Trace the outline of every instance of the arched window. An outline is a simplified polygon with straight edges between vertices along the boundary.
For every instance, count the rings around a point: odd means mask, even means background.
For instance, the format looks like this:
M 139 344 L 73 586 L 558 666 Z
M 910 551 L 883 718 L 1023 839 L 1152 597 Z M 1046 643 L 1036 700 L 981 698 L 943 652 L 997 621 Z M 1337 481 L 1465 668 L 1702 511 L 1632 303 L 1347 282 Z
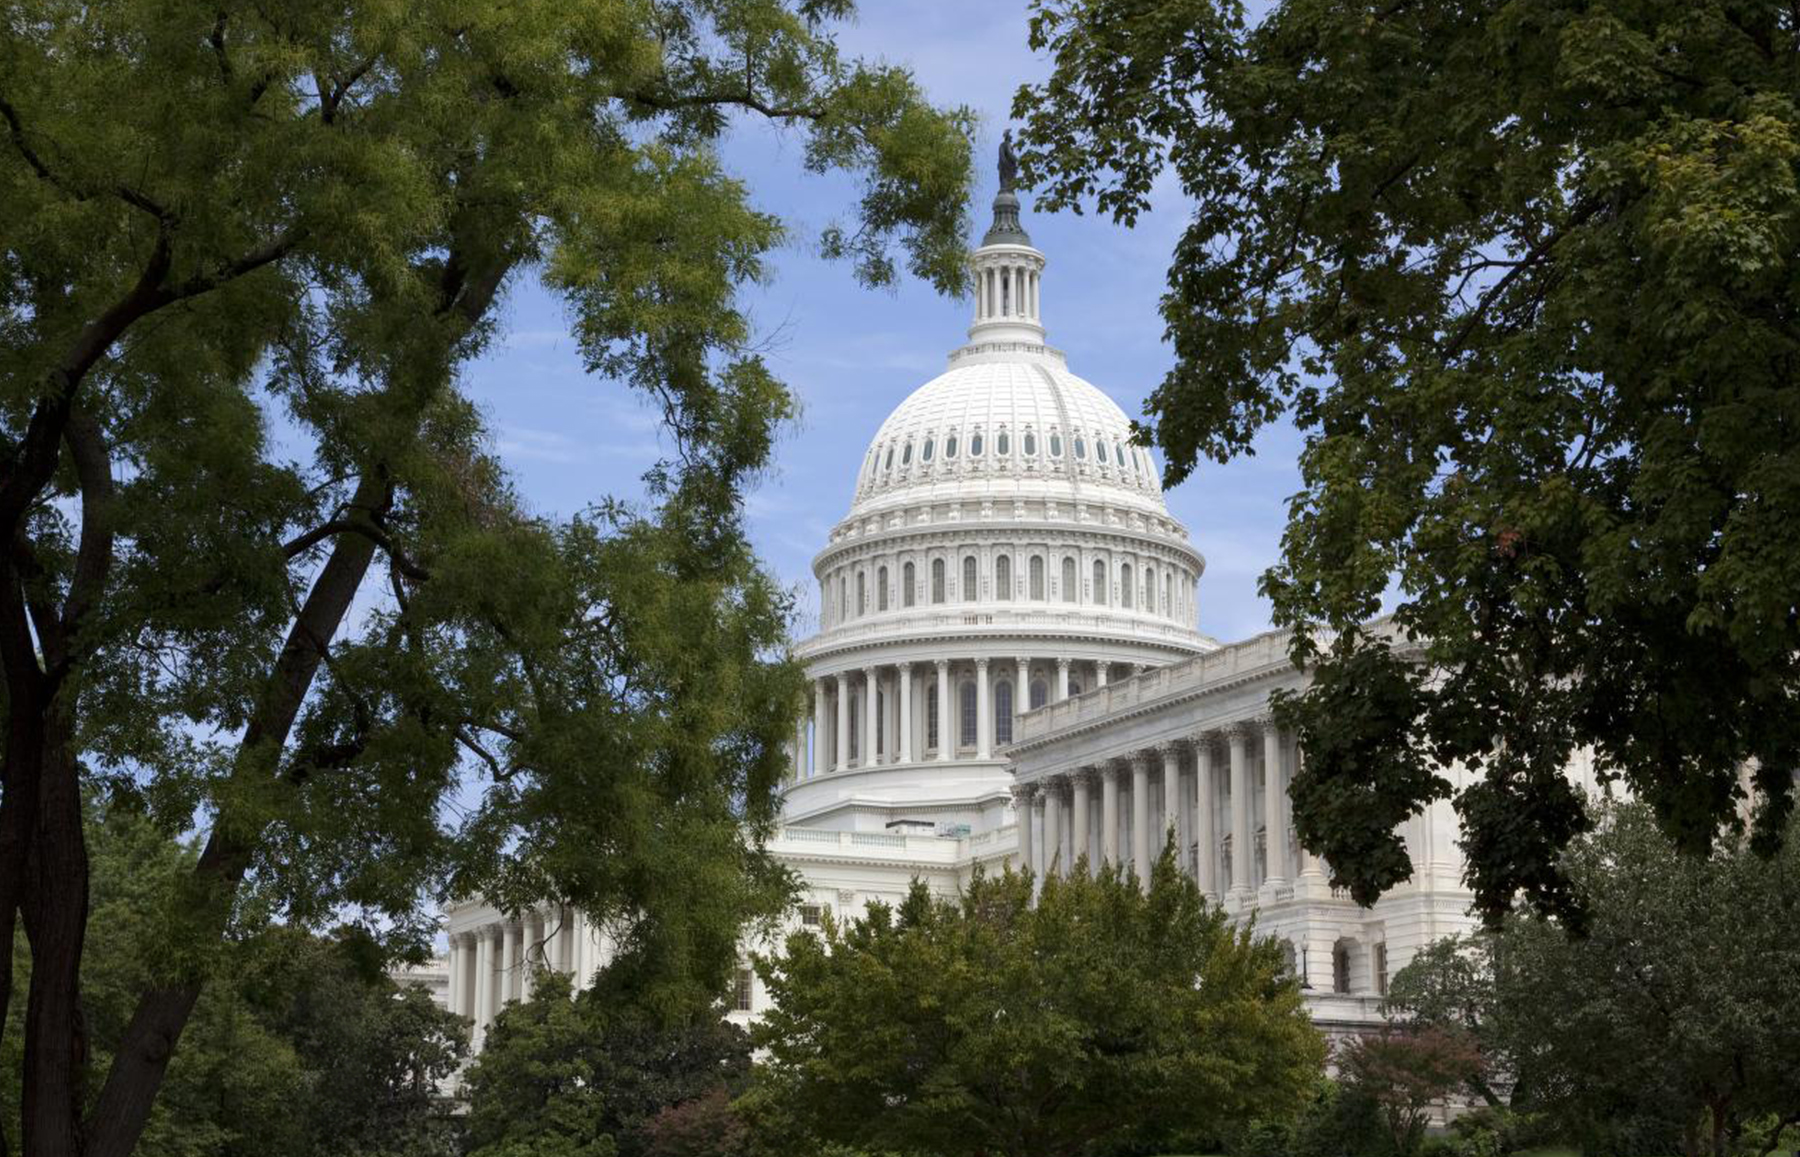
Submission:
M 1079 597 L 1076 560 L 1071 556 L 1062 559 L 1062 591 L 1063 601 L 1067 603 L 1075 603 L 1079 601 Z
M 904 444 L 902 451 L 901 464 L 903 466 L 910 464 L 912 453 L 912 443 L 909 441 Z
M 1106 567 L 1104 560 L 1096 559 L 1093 564 L 1093 602 L 1097 605 L 1107 605 L 1108 599 L 1108 587 Z
M 1077 460 L 1085 460 L 1086 456 L 1086 446 L 1084 438 L 1077 434 L 1073 441 L 1074 455 Z
M 1129 564 L 1122 564 L 1120 569 L 1121 589 L 1121 607 L 1128 609 L 1132 608 L 1134 603 L 1134 592 L 1132 568 Z
M 962 746 L 976 746 L 978 730 L 977 689 L 973 681 L 964 681 L 960 687 L 961 715 L 960 742 Z
M 983 453 L 983 435 L 978 431 L 971 435 L 969 448 L 971 457 L 981 457 Z
M 889 576 L 888 569 L 885 565 L 878 568 L 877 575 L 877 611 L 885 611 L 889 609 Z
M 946 584 L 945 563 L 943 559 L 933 559 L 932 564 L 932 592 L 931 601 L 935 604 L 941 604 L 945 602 L 946 596 Z
M 1351 990 L 1351 942 L 1340 940 L 1333 945 L 1333 992 L 1347 995 Z
M 1029 703 L 1031 708 L 1035 709 L 1044 706 L 1048 700 L 1048 684 L 1043 680 L 1034 680 L 1031 684 L 1029 691 Z
M 937 684 L 934 682 L 928 686 L 927 694 L 926 747 L 937 750 L 939 744 L 939 705 Z
M 1156 609 L 1157 604 L 1156 595 L 1156 585 L 1153 568 L 1147 567 L 1145 569 L 1142 605 L 1145 610 L 1153 613 Z
M 999 555 L 995 561 L 995 588 L 996 598 L 1002 600 L 1010 600 L 1012 583 L 1010 557 L 1006 555 Z
M 957 456 L 958 444 L 958 437 L 953 433 L 947 436 L 945 446 L 945 455 L 947 459 L 953 459 Z
M 1035 555 L 1030 558 L 1028 569 L 1029 573 L 1029 597 L 1033 600 L 1043 600 L 1045 596 L 1044 558 Z
M 1108 464 L 1108 445 L 1104 439 L 1097 439 L 1096 444 L 1096 458 L 1098 464 L 1104 466 Z
M 867 613 L 866 584 L 866 573 L 859 571 L 856 576 L 856 613 L 859 617 Z
M 1002 680 L 994 685 L 995 725 L 995 744 L 1000 745 L 1011 744 L 1013 737 L 1013 688 L 1010 681 Z
M 840 575 L 837 610 L 840 619 L 847 619 L 849 606 L 847 576 Z
M 1035 457 L 1037 453 L 1036 441 L 1036 437 L 1033 432 L 1028 430 L 1024 435 L 1023 440 L 1023 451 L 1026 457 Z
M 902 604 L 905 608 L 914 606 L 916 601 L 916 576 L 915 565 L 910 561 L 905 563 L 902 569 Z
M 1051 433 L 1049 440 L 1049 456 L 1054 459 L 1060 459 L 1063 455 L 1062 439 L 1059 433 Z
M 998 433 L 996 441 L 996 449 L 997 455 L 1004 456 L 1009 453 L 1009 435 L 1007 431 L 1003 430 Z
M 922 462 L 928 462 L 932 460 L 934 451 L 934 440 L 928 437 L 924 442 L 921 455 Z
M 1115 445 L 1114 451 L 1117 464 L 1123 469 L 1127 464 L 1124 449 L 1122 445 Z
M 1163 577 L 1162 611 L 1166 615 L 1173 615 L 1172 592 L 1172 573 L 1165 570 Z
M 962 568 L 962 584 L 961 597 L 963 601 L 975 601 L 978 596 L 978 566 L 975 557 L 971 555 L 964 558 Z
M 894 461 L 895 448 L 891 443 L 887 448 L 883 470 L 885 471 L 891 471 Z
M 876 716 L 872 730 L 871 761 L 890 746 L 885 737 L 885 725 L 887 717 L 886 691 L 877 690 Z

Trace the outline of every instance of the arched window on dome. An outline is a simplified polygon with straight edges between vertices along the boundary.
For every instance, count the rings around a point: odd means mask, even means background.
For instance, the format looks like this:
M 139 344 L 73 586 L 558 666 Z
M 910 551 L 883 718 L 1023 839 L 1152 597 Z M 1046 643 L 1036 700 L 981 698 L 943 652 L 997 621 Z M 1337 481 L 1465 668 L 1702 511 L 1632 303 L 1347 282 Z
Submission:
M 1014 714 L 1013 687 L 1011 682 L 1003 679 L 997 682 L 994 687 L 995 723 L 995 744 L 1000 745 L 1010 744 L 1013 739 L 1013 720 Z
M 1097 464 L 1104 466 L 1108 464 L 1108 446 L 1104 438 L 1096 440 L 1096 456 Z
M 945 455 L 946 459 L 953 459 L 957 456 L 958 448 L 958 439 L 955 433 L 952 433 L 946 437 L 945 448 Z
M 905 563 L 902 569 L 902 606 L 910 608 L 916 604 L 916 591 L 915 587 L 916 577 L 915 564 L 909 561 Z
M 931 462 L 934 452 L 934 439 L 927 437 L 923 444 L 921 456 L 921 462 Z
M 943 604 L 946 600 L 946 586 L 945 563 L 943 559 L 934 559 L 931 564 L 932 570 L 932 592 L 931 601 L 935 604 Z
M 849 702 L 847 713 L 848 731 L 848 753 L 851 760 L 859 757 L 859 722 L 861 713 L 859 700 L 862 696 L 857 696 Z
M 1010 441 L 1008 432 L 1003 429 L 996 435 L 996 452 L 998 456 L 1005 456 L 1009 454 Z
M 973 681 L 964 681 L 960 687 L 960 712 L 961 716 L 960 737 L 960 744 L 965 747 L 976 746 L 978 733 L 977 688 Z
M 1029 691 L 1029 702 L 1031 710 L 1045 706 L 1048 700 L 1048 684 L 1042 679 L 1032 681 Z
M 1124 449 L 1122 445 L 1115 445 L 1115 457 L 1118 465 L 1123 469 L 1127 464 Z
M 890 444 L 887 449 L 883 468 L 884 472 L 891 472 L 894 462 L 895 448 L 893 444 Z
M 1062 440 L 1060 434 L 1053 432 L 1049 438 L 1049 457 L 1053 459 L 1059 459 L 1063 457 L 1063 449 Z
M 867 613 L 866 572 L 859 571 L 856 576 L 856 613 L 859 618 Z
M 1093 604 L 1098 605 L 1107 605 L 1108 599 L 1108 587 L 1106 566 L 1104 560 L 1096 559 L 1093 564 Z
M 1033 555 L 1030 559 L 1028 564 L 1029 586 L 1029 596 L 1031 600 L 1042 601 L 1045 597 L 1045 584 L 1044 561 L 1042 556 Z
M 1002 553 L 995 559 L 995 590 L 996 598 L 1000 600 L 1010 600 L 1012 582 L 1010 557 Z
M 1080 435 L 1076 435 L 1073 440 L 1074 457 L 1079 461 L 1086 460 L 1086 447 L 1084 438 Z
M 983 455 L 984 443 L 983 437 L 980 431 L 976 431 L 971 435 L 969 447 L 970 456 L 977 459 Z
M 840 574 L 837 607 L 838 617 L 840 621 L 848 618 L 848 609 L 849 605 L 847 576 Z
M 877 575 L 877 610 L 884 612 L 889 609 L 889 574 L 888 569 L 885 565 L 878 568 Z
M 1077 578 L 1077 565 L 1075 559 L 1071 556 L 1066 556 L 1062 562 L 1062 595 L 1064 603 L 1077 603 L 1079 599 L 1079 586 Z
M 1162 611 L 1166 616 L 1173 616 L 1172 573 L 1165 570 L 1163 577 Z
M 926 711 L 926 747 L 936 751 L 939 747 L 939 711 L 938 688 L 935 681 L 928 685 Z
M 1036 437 L 1034 432 L 1027 430 L 1023 437 L 1023 452 L 1026 457 L 1035 457 L 1037 453 Z
M 1121 565 L 1120 571 L 1121 589 L 1121 606 L 1126 609 L 1131 609 L 1134 604 L 1133 572 L 1129 563 Z
M 1144 568 L 1144 589 L 1142 605 L 1145 610 L 1150 613 L 1155 613 L 1157 609 L 1157 593 L 1156 574 L 1154 567 L 1147 564 Z
M 978 597 L 978 565 L 974 555 L 964 557 L 962 568 L 962 582 L 961 597 L 963 601 L 976 601 Z

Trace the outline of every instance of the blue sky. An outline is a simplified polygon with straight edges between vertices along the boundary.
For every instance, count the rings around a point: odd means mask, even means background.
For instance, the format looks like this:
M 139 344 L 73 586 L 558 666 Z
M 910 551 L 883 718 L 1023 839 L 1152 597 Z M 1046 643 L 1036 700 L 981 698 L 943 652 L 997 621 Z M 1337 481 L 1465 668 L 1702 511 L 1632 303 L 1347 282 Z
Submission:
M 845 266 L 820 260 L 813 244 L 823 226 L 851 212 L 854 184 L 803 172 L 801 137 L 746 122 L 724 148 L 727 164 L 747 180 L 761 207 L 789 222 L 791 237 L 747 302 L 767 362 L 799 395 L 804 413 L 781 445 L 777 470 L 748 497 L 752 534 L 764 558 L 800 596 L 805 632 L 817 607 L 810 560 L 848 508 L 854 475 L 879 424 L 910 392 L 942 371 L 946 354 L 965 340 L 969 308 L 910 280 L 893 291 L 860 289 Z M 586 375 L 559 303 L 534 286 L 520 285 L 505 304 L 505 337 L 467 373 L 467 386 L 488 414 L 497 447 L 527 503 L 540 513 L 569 515 L 606 495 L 635 495 L 641 474 L 658 456 L 656 419 L 629 390 Z M 1025 194 L 1025 226 L 1048 259 L 1041 299 L 1050 342 L 1066 351 L 1071 370 L 1101 387 L 1134 417 L 1170 362 L 1157 309 L 1168 257 L 1186 215 L 1179 193 L 1171 185 L 1130 231 L 1093 216 L 1038 214 Z M 1025 4 L 890 0 L 872 4 L 839 37 L 846 53 L 909 66 L 936 102 L 968 105 L 981 115 L 976 231 L 985 228 L 994 184 L 993 155 L 1016 87 L 1045 75 L 1047 64 L 1027 49 Z M 1276 555 L 1288 497 L 1299 489 L 1296 432 L 1285 426 L 1264 433 L 1253 456 L 1222 467 L 1206 463 L 1167 499 L 1208 563 L 1200 588 L 1200 629 L 1229 641 L 1268 627 L 1268 606 L 1256 593 L 1257 577 Z

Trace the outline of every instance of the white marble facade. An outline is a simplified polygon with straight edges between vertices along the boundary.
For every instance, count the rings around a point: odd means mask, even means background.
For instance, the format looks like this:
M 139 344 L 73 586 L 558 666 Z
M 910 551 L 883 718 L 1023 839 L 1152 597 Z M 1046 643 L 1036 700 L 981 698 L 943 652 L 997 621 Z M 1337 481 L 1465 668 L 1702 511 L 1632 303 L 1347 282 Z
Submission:
M 774 852 L 806 880 L 796 924 L 860 913 L 872 899 L 898 901 L 916 876 L 950 894 L 979 866 L 1066 872 L 1083 849 L 1092 863 L 1114 858 L 1143 871 L 1172 827 L 1183 867 L 1233 915 L 1286 942 L 1320 1024 L 1338 1030 L 1374 1020 L 1387 978 L 1428 940 L 1469 927 L 1453 813 L 1440 803 L 1404 827 L 1416 874 L 1368 910 L 1331 891 L 1319 863 L 1294 840 L 1286 791 L 1297 749 L 1268 719 L 1270 691 L 1301 685 L 1278 633 L 1224 646 L 1194 629 L 1204 559 L 1166 509 L 1150 455 L 1131 444 L 1129 420 L 1106 394 L 1068 371 L 1061 352 L 1046 344 L 1040 309 L 1045 259 L 1019 225 L 1017 199 L 1003 192 L 975 262 L 975 322 L 943 374 L 912 393 L 881 426 L 858 468 L 851 507 L 813 563 L 820 590 L 820 629 L 796 651 L 813 682 L 810 710 L 797 726 Z M 566 909 L 503 916 L 477 901 L 451 907 L 448 1002 L 482 1030 L 499 1007 L 528 993 L 532 969 L 548 967 L 587 976 L 606 959 L 606 935 Z M 739 1019 L 754 1017 L 764 996 L 746 967 L 733 994 Z

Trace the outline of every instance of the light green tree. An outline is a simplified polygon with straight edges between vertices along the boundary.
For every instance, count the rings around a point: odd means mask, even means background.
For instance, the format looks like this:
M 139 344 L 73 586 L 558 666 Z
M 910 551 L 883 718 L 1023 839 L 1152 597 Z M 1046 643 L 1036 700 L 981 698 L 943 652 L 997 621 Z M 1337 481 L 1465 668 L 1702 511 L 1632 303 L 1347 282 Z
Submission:
M 1288 711 L 1308 754 L 1293 790 L 1299 836 L 1365 904 L 1411 873 L 1398 823 L 1453 786 L 1433 768 L 1459 760 L 1477 774 L 1456 796 L 1477 906 L 1494 919 L 1517 898 L 1575 916 L 1558 852 L 1593 821 L 1562 769 L 1580 751 L 1646 801 L 1682 848 L 1703 854 L 1744 798 L 1737 773 L 1750 765 L 1758 844 L 1766 853 L 1785 828 L 1800 751 L 1800 615 L 1800 391 L 1793 364 L 1800 337 L 1800 15 L 1774 0 L 1525 0 L 1488 4 L 1275 0 L 1035 0 L 1031 39 L 1054 60 L 1051 78 L 1018 94 L 1024 178 L 1050 207 L 1087 202 L 1130 222 L 1166 173 L 1195 204 L 1172 258 L 1162 310 L 1176 362 L 1147 404 L 1146 434 L 1166 451 L 1168 483 L 1249 450 L 1259 429 L 1286 417 L 1305 439 L 1282 555 L 1263 585 L 1315 679 Z M 1445 678 L 1428 680 L 1363 626 L 1390 593 L 1393 616 Z
M 740 114 L 794 126 L 811 170 L 848 169 L 863 182 L 854 218 L 821 239 L 871 283 L 908 268 L 948 290 L 959 284 L 968 118 L 930 107 L 904 70 L 844 61 L 830 35 L 848 2 L 582 0 L 335 5 L 22 1 L 0 23 L 0 527 L 0 666 L 8 722 L 0 821 L 0 1015 L 21 1003 L 19 1103 L 3 1107 L 31 1157 L 123 1157 L 134 1148 L 208 978 L 271 920 L 309 927 L 351 919 L 392 949 L 420 945 L 435 898 L 481 891 L 506 906 L 548 897 L 633 922 L 627 939 L 677 1001 L 720 984 L 743 919 L 780 903 L 785 883 L 758 849 L 800 689 L 781 656 L 789 607 L 744 543 L 738 494 L 762 468 L 792 401 L 755 355 L 735 295 L 783 230 L 720 165 L 714 145 Z M 492 305 L 526 276 L 562 294 L 590 369 L 640 391 L 665 419 L 671 451 L 639 509 L 605 504 L 563 525 L 533 517 L 512 493 L 456 372 L 498 329 Z M 88 789 L 205 839 L 193 869 L 145 904 L 165 943 L 109 1056 L 93 1052 L 80 993 L 90 883 L 81 804 Z M 29 992 L 13 992 L 15 930 L 30 952 Z
M 860 919 L 790 936 L 783 951 L 757 963 L 773 1004 L 752 1034 L 766 1056 L 748 1107 L 791 1125 L 802 1136 L 867 1150 L 1023 1157 L 1070 1157 L 1095 1151 L 1097 1143 L 1158 1143 L 1187 1130 L 1214 1128 L 1233 1118 L 1279 1118 L 1297 1112 L 1323 1067 L 1324 1048 L 1274 942 L 1232 927 L 1164 852 L 1147 891 L 1116 869 L 1046 879 L 1034 905 L 1028 877 L 976 875 L 960 898 L 935 898 L 920 881 L 897 909 L 877 903 Z

